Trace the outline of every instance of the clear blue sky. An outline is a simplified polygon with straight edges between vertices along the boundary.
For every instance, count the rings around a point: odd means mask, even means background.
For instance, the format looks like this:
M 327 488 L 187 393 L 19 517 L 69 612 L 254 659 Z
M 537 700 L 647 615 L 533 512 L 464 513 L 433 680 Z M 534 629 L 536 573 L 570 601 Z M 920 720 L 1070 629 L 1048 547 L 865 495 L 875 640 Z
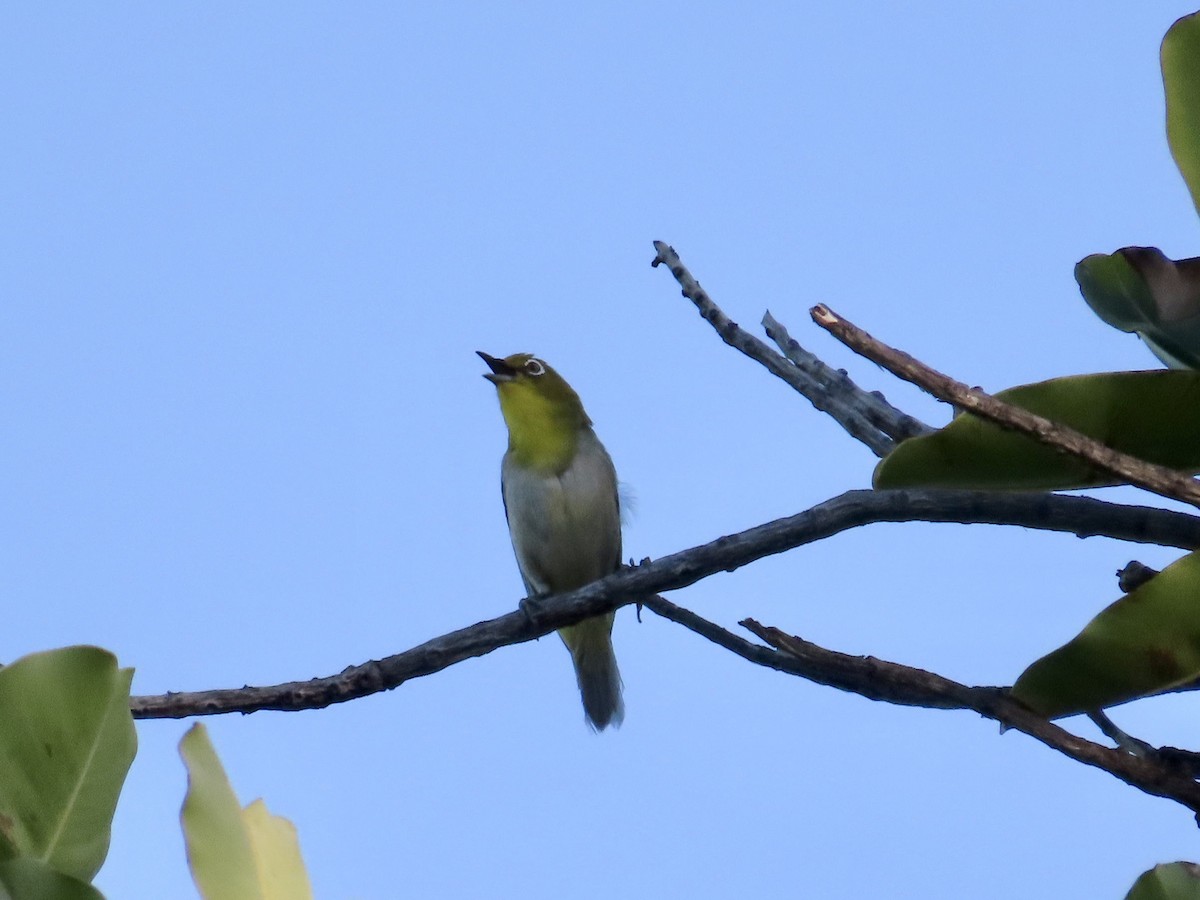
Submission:
M 868 485 L 874 457 L 762 370 L 722 345 L 652 260 L 651 240 L 668 240 L 732 317 L 751 327 L 768 307 L 808 347 L 931 422 L 947 414 L 805 323 L 815 301 L 969 382 L 994 389 L 1060 374 L 1156 366 L 1137 340 L 1104 327 L 1080 300 L 1070 270 L 1084 254 L 1149 243 L 1178 258 L 1200 252 L 1196 213 L 1165 145 L 1157 47 L 1167 26 L 1196 3 L 668 4 L 142 4 L 12 4 L 0 14 L 0 406 L 0 595 L 9 614 L 0 659 L 80 641 L 109 647 L 136 670 L 137 693 L 261 684 L 325 675 L 511 609 L 522 594 L 498 495 L 504 426 L 475 350 L 540 353 L 577 387 L 639 506 L 625 537 L 627 556 L 659 556 Z M 973 715 L 891 708 L 753 667 L 675 626 L 622 611 L 615 633 L 629 711 L 623 729 L 596 737 L 584 725 L 567 657 L 556 638 L 503 650 L 386 694 L 325 711 L 207 720 L 242 800 L 258 797 L 296 822 L 318 897 L 724 898 L 780 888 L 801 897 L 1119 897 L 1146 866 L 1197 854 L 1191 816 Z M 747 614 L 837 649 L 920 665 L 972 684 L 1010 683 L 1028 662 L 1067 639 L 1117 594 L 1113 572 L 1131 558 L 1162 565 L 1171 552 L 981 526 L 874 526 L 707 581 L 672 598 L 731 627 Z M 174 747 L 188 723 L 146 721 L 98 886 L 111 898 L 192 896 L 176 817 L 186 781 Z M 1194 697 L 1124 707 L 1117 721 L 1153 742 L 1200 746 Z

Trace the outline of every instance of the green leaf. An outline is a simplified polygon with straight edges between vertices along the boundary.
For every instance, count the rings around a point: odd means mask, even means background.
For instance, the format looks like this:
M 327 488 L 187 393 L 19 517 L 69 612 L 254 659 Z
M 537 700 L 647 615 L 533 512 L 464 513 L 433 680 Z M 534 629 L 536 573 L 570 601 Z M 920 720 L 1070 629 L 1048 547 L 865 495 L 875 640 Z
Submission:
M 263 800 L 257 799 L 242 811 L 243 822 L 251 839 L 265 896 L 269 900 L 299 900 L 313 897 L 300 851 L 297 833 L 293 824 L 285 818 L 270 813 Z
M 1003 400 L 1073 428 L 1109 446 L 1146 460 L 1186 472 L 1200 471 L 1200 372 L 1161 371 L 1125 372 L 1066 377 L 1005 390 L 996 395 Z M 936 487 L 1032 490 L 1066 489 L 1115 483 L 1113 477 L 1018 433 L 1002 429 L 970 414 L 962 414 L 937 432 L 904 441 L 877 465 L 874 476 L 875 488 Z
M 180 752 L 188 771 L 189 787 L 181 814 L 190 868 L 204 900 L 310 900 L 312 895 L 301 857 L 294 827 L 285 819 L 270 814 L 260 799 L 242 810 L 203 725 L 196 723 L 180 741 Z
M 27 857 L 0 862 L 0 900 L 99 900 L 104 900 L 103 895 L 89 884 L 59 872 L 39 860 Z
M 136 752 L 136 736 L 129 708 L 129 690 L 133 669 L 118 669 L 115 657 L 100 648 L 80 646 L 33 654 L 0 669 L 0 831 L 5 837 L 3 856 L 29 856 L 81 881 L 90 881 L 104 861 L 109 844 L 111 820 L 124 779 Z
M 1075 276 L 1085 300 L 1102 320 L 1121 330 L 1138 334 L 1159 359 L 1169 366 L 1180 368 L 1200 368 L 1200 259 L 1171 260 L 1154 247 L 1126 247 L 1110 255 L 1096 254 L 1083 259 L 1075 268 Z M 1176 20 L 1163 39 L 1160 56 L 1167 111 L 1167 136 L 1172 155 L 1192 196 L 1194 205 L 1200 212 L 1200 12 Z
M 1012 687 L 1013 696 L 1040 713 L 1050 718 L 1095 710 L 1170 688 L 1200 676 L 1200 605 L 1195 601 L 1200 592 L 1200 553 L 1193 552 L 1179 560 L 1099 613 L 1076 638 L 1030 665 Z
M 1167 135 L 1172 154 L 1190 191 L 1195 205 L 1200 211 L 1200 13 L 1184 16 L 1173 24 L 1163 39 L 1160 55 L 1167 109 Z
M 1156 356 L 1167 365 L 1176 368 L 1200 369 L 1200 259 L 1169 260 L 1157 247 L 1126 247 L 1110 255 L 1096 254 L 1087 257 L 1076 265 L 1074 274 L 1085 301 L 1102 320 L 1119 330 L 1138 334 Z
M 1137 332 L 1154 319 L 1154 303 L 1149 287 L 1125 255 L 1123 249 L 1111 254 L 1092 254 L 1076 264 L 1074 274 L 1084 299 L 1098 316 L 1109 325 L 1126 332 Z
M 185 735 L 180 744 L 180 753 L 188 770 L 188 789 L 181 815 L 189 863 L 197 886 L 205 900 L 261 900 L 250 842 L 241 824 L 240 806 L 203 725 L 197 722 Z
M 1135 883 L 1124 900 L 1200 900 L 1200 866 L 1187 862 L 1176 862 L 1168 864 L 1161 864 L 1142 874 Z

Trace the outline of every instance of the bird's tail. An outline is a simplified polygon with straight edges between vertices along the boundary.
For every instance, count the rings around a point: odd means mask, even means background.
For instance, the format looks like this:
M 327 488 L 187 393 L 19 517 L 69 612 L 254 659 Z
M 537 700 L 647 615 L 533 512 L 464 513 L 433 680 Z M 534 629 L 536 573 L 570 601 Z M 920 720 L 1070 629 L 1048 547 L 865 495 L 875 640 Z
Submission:
M 622 682 L 614 653 L 611 634 L 615 614 L 610 613 L 561 629 L 559 633 L 571 654 L 588 724 L 598 731 L 611 725 L 620 726 L 624 716 L 624 706 L 622 696 Z

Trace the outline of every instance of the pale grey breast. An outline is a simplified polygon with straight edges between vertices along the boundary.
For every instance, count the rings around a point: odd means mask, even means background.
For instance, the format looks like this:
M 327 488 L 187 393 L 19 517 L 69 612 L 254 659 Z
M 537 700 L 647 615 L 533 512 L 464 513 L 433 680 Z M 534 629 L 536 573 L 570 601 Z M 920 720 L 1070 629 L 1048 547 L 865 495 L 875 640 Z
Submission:
M 585 429 L 580 437 L 580 445 L 572 464 L 560 475 L 546 475 L 516 467 L 507 453 L 502 464 L 503 497 L 514 549 L 528 591 L 532 594 L 561 592 L 584 585 L 614 571 L 620 565 L 621 541 L 615 470 L 611 458 L 591 429 Z

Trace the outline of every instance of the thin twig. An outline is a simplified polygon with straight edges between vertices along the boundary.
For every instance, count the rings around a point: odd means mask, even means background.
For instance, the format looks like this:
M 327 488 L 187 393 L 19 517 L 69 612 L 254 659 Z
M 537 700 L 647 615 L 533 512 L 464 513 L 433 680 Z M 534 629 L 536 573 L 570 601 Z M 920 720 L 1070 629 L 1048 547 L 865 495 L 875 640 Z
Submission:
M 661 617 L 679 624 L 742 657 L 757 664 L 791 674 L 802 675 L 789 659 L 770 648 L 747 640 L 687 609 L 679 606 L 659 595 L 642 599 L 642 605 Z
M 704 319 L 709 322 L 726 343 L 762 365 L 807 398 L 817 409 L 830 415 L 853 437 L 863 443 L 879 457 L 886 456 L 895 445 L 895 441 L 873 424 L 856 404 L 845 402 L 845 394 L 834 396 L 811 374 L 802 370 L 757 338 L 742 329 L 718 307 L 682 263 L 673 248 L 661 241 L 655 241 L 656 256 L 651 266 L 665 264 L 680 285 L 684 296 L 693 302 Z
M 768 311 L 762 321 L 765 331 L 789 360 L 824 388 L 831 403 L 860 411 L 866 420 L 896 442 L 929 433 L 935 429 L 889 403 L 879 391 L 867 392 L 852 381 L 844 370 L 836 370 L 802 347 Z
M 1117 451 L 1075 430 L 1000 400 L 980 390 L 972 388 L 930 368 L 908 354 L 882 343 L 823 305 L 818 305 L 810 311 L 814 321 L 856 352 L 884 367 L 898 377 L 915 384 L 934 396 L 998 425 L 1023 433 L 1042 443 L 1087 462 L 1119 479 L 1165 497 L 1200 506 L 1200 484 L 1191 476 Z
M 682 588 L 719 571 L 730 571 L 760 559 L 869 523 L 915 521 L 1004 524 L 1072 533 L 1082 537 L 1102 535 L 1130 541 L 1191 549 L 1200 547 L 1200 517 L 1173 511 L 1109 503 L 1091 498 L 1042 494 L 1001 495 L 974 491 L 897 490 L 884 492 L 850 491 L 796 515 L 752 528 L 633 568 L 624 569 L 577 591 L 538 601 L 533 614 L 517 611 L 446 634 L 383 660 L 352 666 L 334 676 L 267 686 L 134 697 L 131 705 L 136 718 L 175 718 L 236 712 L 315 709 L 379 692 L 505 646 L 531 640 L 567 624 L 613 610 L 651 594 Z

